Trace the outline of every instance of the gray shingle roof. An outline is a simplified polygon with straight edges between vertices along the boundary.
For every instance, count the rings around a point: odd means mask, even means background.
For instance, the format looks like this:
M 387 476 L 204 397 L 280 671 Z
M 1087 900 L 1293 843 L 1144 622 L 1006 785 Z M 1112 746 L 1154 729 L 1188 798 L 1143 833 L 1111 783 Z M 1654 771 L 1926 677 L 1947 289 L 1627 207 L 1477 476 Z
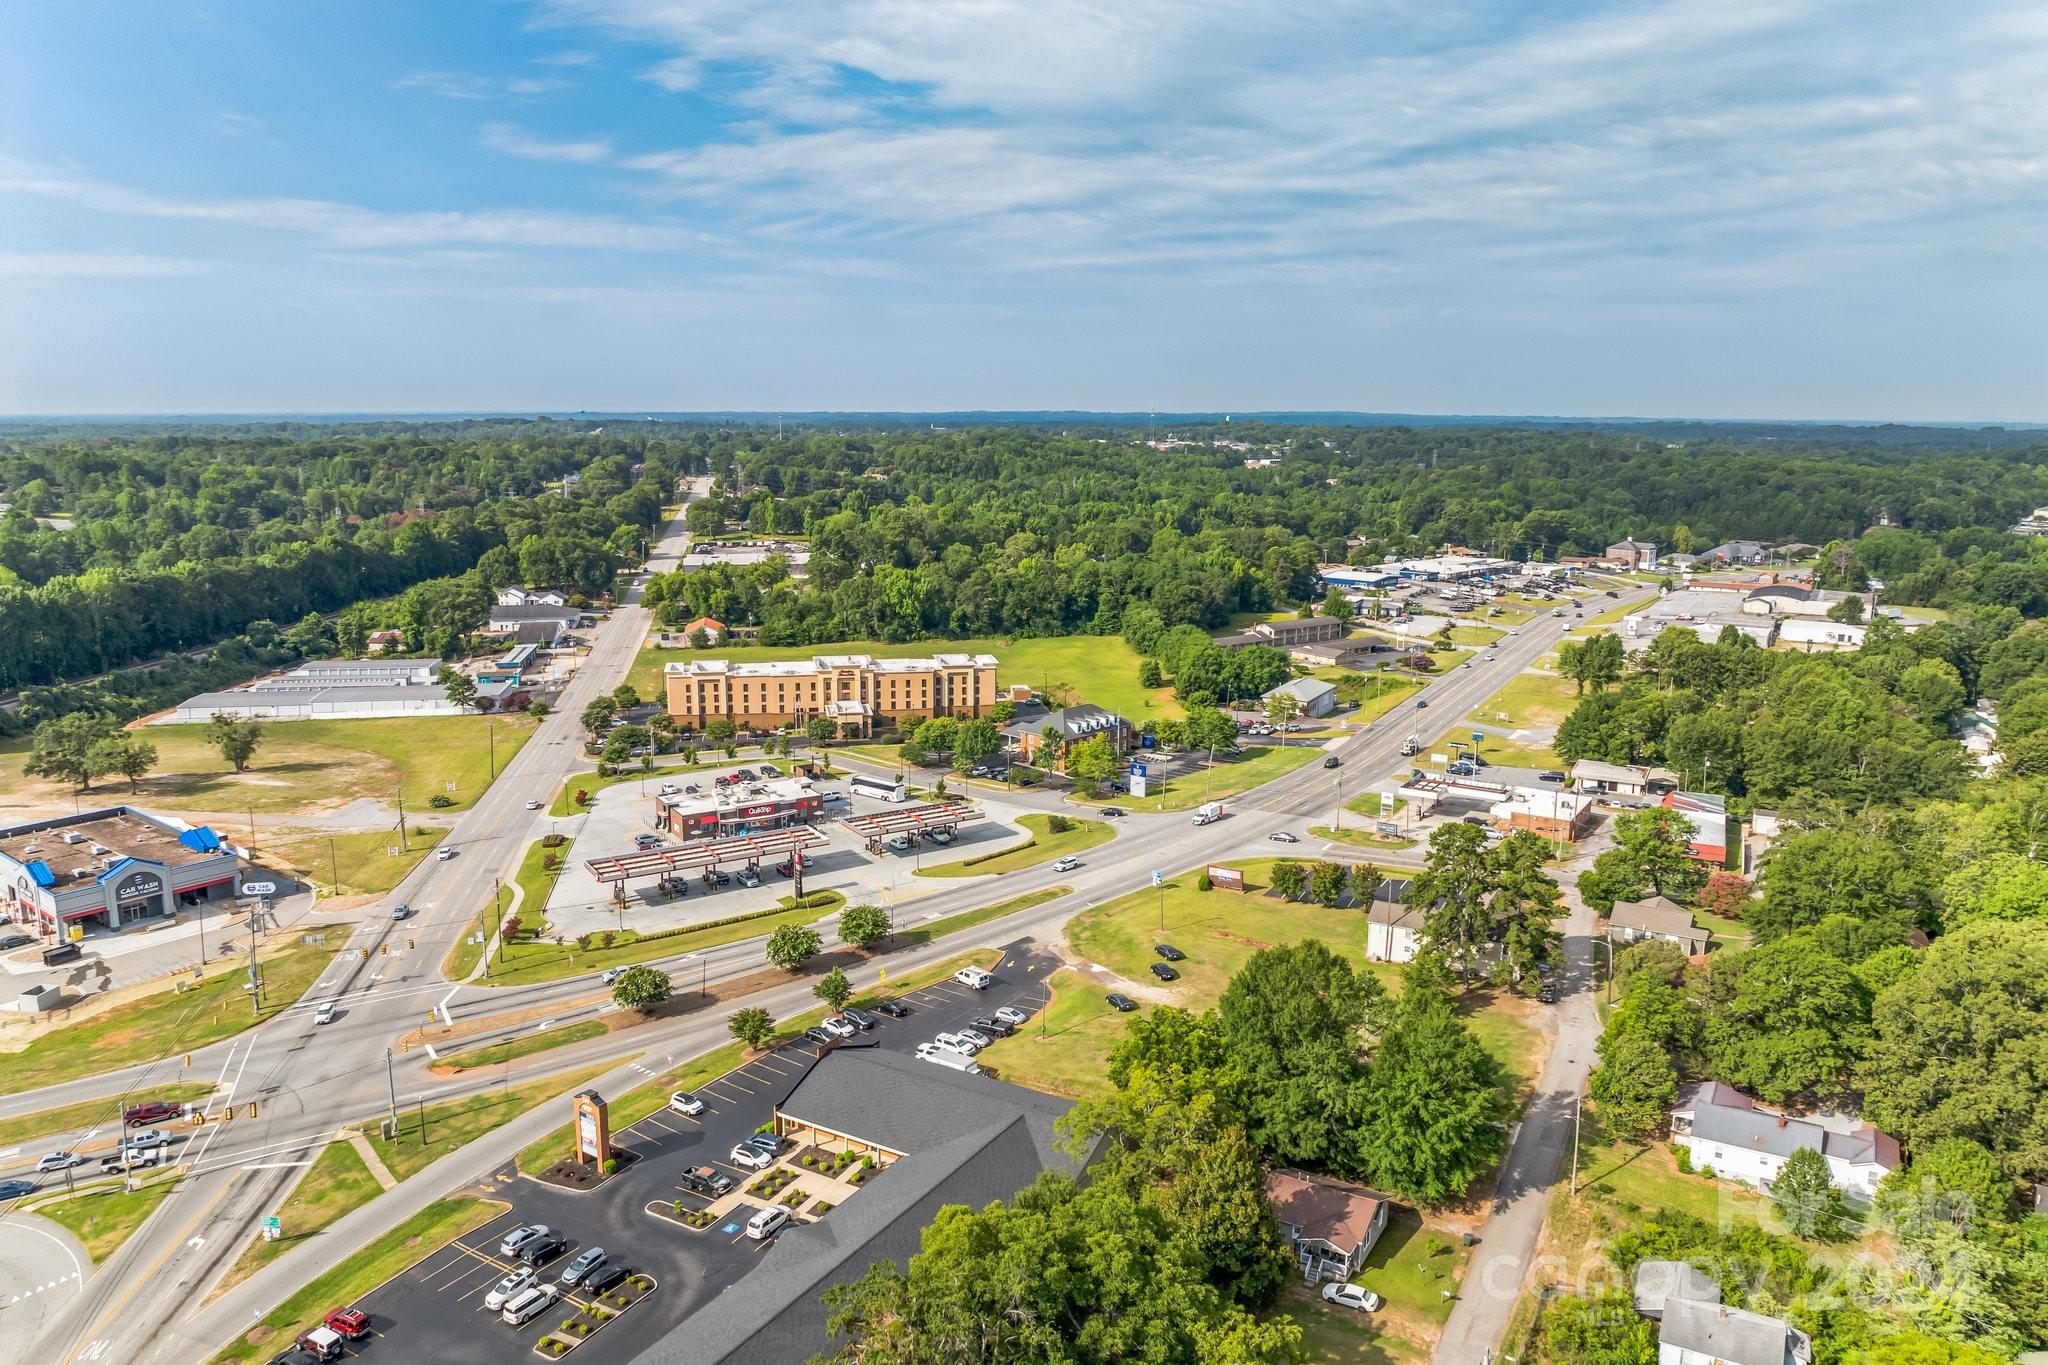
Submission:
M 1787 1322 L 1719 1304 L 1679 1299 L 1667 1301 L 1659 1335 L 1660 1344 L 1694 1351 L 1728 1365 L 1786 1365 L 1792 1355 L 1788 1348 L 1792 1339 Z
M 1610 924 L 1616 928 L 1704 943 L 1710 938 L 1709 932 L 1697 924 L 1692 913 L 1664 897 L 1658 896 L 1642 901 L 1617 901 L 1610 912 Z
M 776 1107 L 784 1117 L 816 1123 L 907 1154 L 817 1223 L 792 1227 L 778 1236 L 754 1269 L 636 1358 L 633 1365 L 717 1365 L 804 1360 L 829 1346 L 822 1295 L 832 1285 L 853 1281 L 881 1259 L 905 1262 L 920 1249 L 922 1230 L 948 1205 L 984 1206 L 1013 1196 L 1047 1169 L 1075 1173 L 1078 1166 L 1054 1145 L 1054 1122 L 1071 1107 L 1069 1103 L 988 1078 L 956 1072 L 873 1047 L 841 1047 L 821 1058 Z
M 1716 1082 L 1692 1088 L 1682 1095 L 1676 1111 L 1692 1113 L 1692 1134 L 1710 1142 L 1787 1157 L 1800 1150 L 1810 1148 L 1851 1164 L 1872 1164 L 1894 1169 L 1902 1159 L 1896 1139 L 1866 1124 L 1847 1134 L 1801 1119 L 1758 1108 L 1750 1097 Z
M 1651 1259 L 1638 1263 L 1633 1279 L 1633 1302 L 1637 1312 L 1653 1318 L 1661 1317 L 1669 1300 L 1679 1299 L 1702 1303 L 1717 1304 L 1721 1301 L 1722 1291 L 1717 1281 L 1688 1263 L 1676 1261 Z

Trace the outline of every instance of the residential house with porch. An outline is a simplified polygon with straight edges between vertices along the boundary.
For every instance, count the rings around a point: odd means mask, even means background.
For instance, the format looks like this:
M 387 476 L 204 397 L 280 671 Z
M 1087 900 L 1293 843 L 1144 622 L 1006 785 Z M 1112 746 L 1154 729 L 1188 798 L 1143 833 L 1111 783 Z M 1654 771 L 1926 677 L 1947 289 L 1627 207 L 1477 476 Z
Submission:
M 1278 1169 L 1265 1176 L 1265 1194 L 1309 1284 L 1347 1280 L 1358 1275 L 1390 1219 L 1391 1201 L 1370 1191 L 1325 1177 Z
M 1687 1150 L 1695 1167 L 1711 1167 L 1717 1175 L 1766 1189 L 1793 1153 L 1803 1149 L 1817 1150 L 1825 1158 L 1833 1186 L 1866 1199 L 1873 1197 L 1882 1178 L 1902 1163 L 1898 1140 L 1866 1124 L 1791 1116 L 1764 1106 L 1755 1099 L 1721 1082 L 1709 1081 L 1685 1088 L 1671 1114 L 1672 1141 Z
M 1608 917 L 1608 932 L 1611 943 L 1624 944 L 1653 940 L 1675 943 L 1689 956 L 1707 953 L 1711 942 L 1711 931 L 1697 924 L 1692 913 L 1664 896 L 1656 896 L 1640 901 L 1616 901 Z

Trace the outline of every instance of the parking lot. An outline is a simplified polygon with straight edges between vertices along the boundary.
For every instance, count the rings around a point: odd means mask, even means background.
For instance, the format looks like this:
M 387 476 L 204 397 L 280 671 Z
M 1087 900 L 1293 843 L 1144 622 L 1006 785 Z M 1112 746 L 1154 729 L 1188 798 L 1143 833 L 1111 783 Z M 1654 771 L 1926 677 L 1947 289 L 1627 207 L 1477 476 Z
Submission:
M 689 1117 L 664 1108 L 612 1134 L 613 1147 L 631 1157 L 620 1173 L 590 1192 L 572 1191 L 502 1170 L 495 1176 L 500 1196 L 513 1206 L 492 1222 L 429 1255 L 357 1304 L 372 1316 L 372 1335 L 350 1346 L 350 1355 L 387 1360 L 485 1361 L 528 1350 L 576 1310 L 566 1299 L 520 1329 L 506 1324 L 483 1301 L 513 1260 L 500 1254 L 500 1242 L 512 1228 L 537 1222 L 565 1235 L 568 1246 L 542 1270 L 544 1283 L 589 1245 L 656 1283 L 649 1295 L 586 1338 L 573 1353 L 578 1361 L 628 1361 L 741 1276 L 772 1242 L 749 1240 L 743 1228 L 755 1210 L 775 1201 L 749 1197 L 745 1188 L 762 1174 L 732 1164 L 730 1150 L 764 1124 L 817 1057 L 816 1045 L 800 1041 L 757 1058 L 696 1090 L 704 1111 Z M 1035 1015 L 1047 999 L 1043 981 L 1058 964 L 1052 955 L 1027 941 L 1009 946 L 995 969 L 996 984 L 978 992 L 949 979 L 899 997 L 912 1013 L 902 1020 L 877 1015 L 874 1029 L 845 1044 L 912 1053 L 919 1044 L 1010 1004 Z M 731 1179 L 734 1192 L 715 1202 L 678 1185 L 679 1173 L 705 1165 Z M 716 1221 L 699 1230 L 648 1210 L 675 1201 L 687 1211 L 718 1205 Z

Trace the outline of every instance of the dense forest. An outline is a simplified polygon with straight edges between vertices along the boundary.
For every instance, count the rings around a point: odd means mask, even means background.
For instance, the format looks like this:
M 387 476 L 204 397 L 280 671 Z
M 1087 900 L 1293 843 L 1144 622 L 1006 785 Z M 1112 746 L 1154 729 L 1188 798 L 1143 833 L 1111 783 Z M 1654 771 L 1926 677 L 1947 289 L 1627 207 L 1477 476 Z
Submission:
M 676 476 L 703 468 L 704 453 L 663 442 L 565 433 L 505 435 L 489 426 L 477 431 L 364 433 L 352 428 L 299 438 L 202 428 L 122 441 L 76 433 L 64 438 L 0 443 L 0 564 L 0 690 L 90 675 L 173 652 L 208 648 L 263 622 L 295 621 L 469 571 L 498 550 L 501 580 L 531 575 L 596 591 L 607 588 L 618 561 L 655 528 Z

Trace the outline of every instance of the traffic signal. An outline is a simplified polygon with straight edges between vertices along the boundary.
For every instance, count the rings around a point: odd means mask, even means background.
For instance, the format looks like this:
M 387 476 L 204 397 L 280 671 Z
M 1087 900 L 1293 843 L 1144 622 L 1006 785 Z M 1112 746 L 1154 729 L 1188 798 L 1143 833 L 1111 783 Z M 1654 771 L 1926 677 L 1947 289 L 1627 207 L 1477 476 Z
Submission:
M 367 962 L 369 955 L 369 951 L 367 947 L 360 949 L 362 961 Z
M 384 944 L 380 943 L 378 949 L 380 957 L 388 955 L 388 946 Z
M 415 940 L 410 937 L 407 940 L 407 948 L 411 949 L 415 947 Z

